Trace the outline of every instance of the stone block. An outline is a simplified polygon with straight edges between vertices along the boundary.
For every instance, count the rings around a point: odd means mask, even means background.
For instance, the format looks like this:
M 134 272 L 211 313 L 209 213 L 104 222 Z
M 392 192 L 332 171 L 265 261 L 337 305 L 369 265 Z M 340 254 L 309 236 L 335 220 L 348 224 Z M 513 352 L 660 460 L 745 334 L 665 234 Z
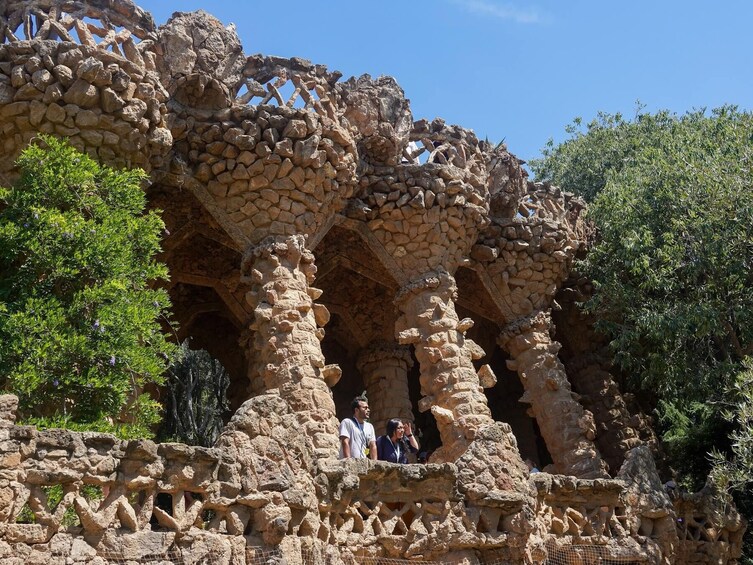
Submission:
M 80 78 L 73 82 L 70 87 L 66 90 L 63 96 L 63 100 L 68 104 L 72 104 L 84 108 L 92 108 L 98 106 L 100 98 L 100 94 L 97 87 Z

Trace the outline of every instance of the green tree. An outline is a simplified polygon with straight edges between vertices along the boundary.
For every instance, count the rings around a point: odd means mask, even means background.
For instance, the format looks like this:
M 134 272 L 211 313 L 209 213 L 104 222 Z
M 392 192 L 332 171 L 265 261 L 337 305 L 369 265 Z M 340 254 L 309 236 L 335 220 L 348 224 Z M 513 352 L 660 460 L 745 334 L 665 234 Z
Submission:
M 584 126 L 582 118 L 577 118 L 564 129 L 570 137 L 560 144 L 555 144 L 551 138 L 542 151 L 542 158 L 530 161 L 531 167 L 538 180 L 549 180 L 566 189 L 582 196 L 588 201 L 592 201 L 605 186 L 608 177 L 634 161 L 637 154 L 647 146 L 654 145 L 656 137 L 679 118 L 668 111 L 660 111 L 655 114 L 643 113 L 642 106 L 637 104 L 635 120 L 628 120 L 621 114 L 598 113 L 596 118 Z
M 159 433 L 161 440 L 178 441 L 193 445 L 209 447 L 213 445 L 220 433 L 229 408 L 226 392 L 230 383 L 230 376 L 219 361 L 211 357 L 207 350 L 190 350 L 187 339 L 181 344 L 180 353 L 167 372 L 167 384 L 168 396 L 165 409 L 165 417 Z
M 610 338 L 616 361 L 635 388 L 650 392 L 656 398 L 665 444 L 669 449 L 672 465 L 698 486 L 712 467 L 710 453 L 717 451 L 717 475 L 727 477 L 739 489 L 753 481 L 751 410 L 753 391 L 749 369 L 753 347 L 753 297 L 751 268 L 753 255 L 753 115 L 729 106 L 709 112 L 695 111 L 679 116 L 664 112 L 654 114 L 638 113 L 633 121 L 602 113 L 583 129 L 578 121 L 569 130 L 570 138 L 560 145 L 548 144 L 543 157 L 531 165 L 538 178 L 547 179 L 590 200 L 589 215 L 598 229 L 595 243 L 579 268 L 594 280 L 597 291 L 585 307 L 599 318 L 599 326 Z
M 141 171 L 121 171 L 102 167 L 61 140 L 43 136 L 22 153 L 17 163 L 21 173 L 19 181 L 11 189 L 0 189 L 0 385 L 20 398 L 20 419 L 42 425 L 113 431 L 123 436 L 150 436 L 150 429 L 159 419 L 159 407 L 142 389 L 160 383 L 174 346 L 168 343 L 160 325 L 170 306 L 166 291 L 151 286 L 154 281 L 167 278 L 167 268 L 154 260 L 164 226 L 156 211 L 145 213 L 145 195 L 141 187 L 146 175 Z

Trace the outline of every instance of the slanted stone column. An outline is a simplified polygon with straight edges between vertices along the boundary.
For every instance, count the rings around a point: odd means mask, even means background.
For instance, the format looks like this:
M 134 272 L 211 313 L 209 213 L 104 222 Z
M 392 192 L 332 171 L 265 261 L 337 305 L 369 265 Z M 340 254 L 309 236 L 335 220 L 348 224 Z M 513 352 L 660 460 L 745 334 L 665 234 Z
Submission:
M 432 455 L 432 461 L 454 461 L 465 452 L 481 427 L 494 424 L 484 393 L 472 361 L 485 355 L 483 350 L 471 340 L 465 337 L 465 333 L 474 323 L 469 319 L 458 320 L 454 305 L 457 291 L 454 278 L 445 271 L 439 270 L 428 274 L 400 290 L 395 300 L 402 313 L 397 323 L 396 332 L 399 342 L 403 344 L 413 344 L 421 370 L 420 383 L 423 397 L 419 403 L 420 411 L 430 410 L 436 418 L 443 446 Z M 489 368 L 485 367 L 482 374 L 490 381 L 495 380 Z
M 608 477 L 605 465 L 594 444 L 595 426 L 592 414 L 584 409 L 574 398 L 564 368 L 557 355 L 561 345 L 551 339 L 550 332 L 552 325 L 550 314 L 539 312 L 534 315 L 520 320 L 506 327 L 498 338 L 498 344 L 512 356 L 507 367 L 517 371 L 525 390 L 522 401 L 530 404 L 534 415 L 558 473 L 584 478 Z
M 409 348 L 393 343 L 381 342 L 366 349 L 359 355 L 358 368 L 365 384 L 371 412 L 370 422 L 374 425 L 377 435 L 384 435 L 387 419 L 396 418 L 413 423 L 414 419 L 409 393 L 408 378 L 408 372 L 413 364 Z
M 244 254 L 242 269 L 245 277 L 252 287 L 245 297 L 254 310 L 254 321 L 250 329 L 255 332 L 252 346 L 256 349 L 251 357 L 255 366 L 250 372 L 261 376 L 266 392 L 277 391 L 296 415 L 301 434 L 313 438 L 317 456 L 336 457 L 338 447 L 337 434 L 338 422 L 335 415 L 335 406 L 329 386 L 333 386 L 340 376 L 340 369 L 335 365 L 326 366 L 320 344 L 325 332 L 321 327 L 329 320 L 329 313 L 323 305 L 313 304 L 322 292 L 311 286 L 316 272 L 313 254 L 306 249 L 304 236 L 270 236 Z

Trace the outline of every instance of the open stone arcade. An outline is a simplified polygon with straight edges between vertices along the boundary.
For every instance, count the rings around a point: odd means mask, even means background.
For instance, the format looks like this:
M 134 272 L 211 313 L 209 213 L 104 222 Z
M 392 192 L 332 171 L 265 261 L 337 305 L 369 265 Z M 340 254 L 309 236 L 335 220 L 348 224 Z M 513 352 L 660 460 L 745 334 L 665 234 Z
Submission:
M 466 563 L 737 563 L 744 525 L 738 514 L 707 491 L 668 497 L 652 459 L 652 432 L 641 415 L 631 414 L 614 381 L 597 337 L 574 304 L 588 286 L 568 279 L 570 262 L 587 243 L 582 201 L 553 187 L 528 181 L 517 157 L 460 127 L 414 118 L 402 90 L 391 78 L 350 78 L 304 60 L 244 54 L 236 33 L 205 12 L 177 13 L 158 29 L 149 15 L 128 0 L 4 0 L 0 5 L 0 179 L 6 186 L 17 177 L 13 161 L 38 132 L 55 134 L 109 166 L 143 168 L 149 175 L 149 205 L 161 209 L 168 228 L 162 259 L 171 269 L 170 291 L 181 335 L 219 358 L 231 373 L 232 417 L 213 448 L 119 440 L 109 435 L 15 426 L 16 398 L 0 396 L 0 560 L 4 563 L 256 563 L 263 559 L 301 563 L 355 563 L 383 558 Z M 414 421 L 433 453 L 429 465 L 338 461 L 338 416 L 347 416 L 350 398 L 366 389 L 378 434 L 390 416 Z M 61 485 L 65 496 L 54 509 L 46 501 L 49 487 Z M 529 475 L 523 457 L 534 460 L 547 471 Z M 102 501 L 86 497 L 87 484 L 106 493 Z M 73 510 L 75 526 L 62 519 Z

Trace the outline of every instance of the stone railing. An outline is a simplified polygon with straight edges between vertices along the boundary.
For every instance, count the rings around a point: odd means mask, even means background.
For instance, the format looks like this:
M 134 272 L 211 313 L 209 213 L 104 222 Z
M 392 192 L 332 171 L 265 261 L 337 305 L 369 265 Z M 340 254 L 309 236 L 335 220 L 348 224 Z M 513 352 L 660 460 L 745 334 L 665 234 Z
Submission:
M 708 486 L 697 493 L 679 493 L 673 501 L 676 515 L 676 526 L 679 540 L 678 549 L 678 557 L 682 563 L 689 565 L 705 563 L 726 563 L 729 557 L 739 558 L 741 554 L 741 546 L 746 523 L 730 503 L 725 504 Z
M 257 524 L 271 524 L 274 518 L 265 519 L 264 508 L 270 500 L 263 496 L 239 496 L 222 486 L 222 469 L 229 464 L 218 451 L 176 444 L 155 444 L 149 441 L 120 441 L 107 434 L 75 433 L 62 430 L 38 431 L 25 425 L 0 428 L 2 443 L 0 473 L 0 494 L 4 503 L 0 519 L 0 559 L 46 553 L 78 558 L 77 562 L 88 562 L 98 556 L 117 562 L 127 559 L 147 563 L 146 558 L 181 556 L 187 562 L 195 562 L 208 556 L 223 562 L 251 563 L 253 554 L 264 545 L 264 533 L 257 530 Z M 283 500 L 278 492 L 269 496 Z
M 305 108 L 336 121 L 341 113 L 340 108 L 341 104 L 333 87 L 342 75 L 338 72 L 328 72 L 325 66 L 313 64 L 303 59 L 297 58 L 288 59 L 271 56 L 253 55 L 248 58 L 243 71 L 243 81 L 238 87 L 236 103 L 244 105 L 272 105 Z
M 518 213 L 524 218 L 528 218 L 532 223 L 537 220 L 554 223 L 570 231 L 573 239 L 585 241 L 586 233 L 586 228 L 582 213 L 585 211 L 586 205 L 582 199 L 546 183 L 540 183 L 528 182 L 528 189 L 526 194 L 519 202 Z
M 156 555 L 224 555 L 238 563 L 247 563 L 260 550 L 300 551 L 315 544 L 336 548 L 346 556 L 356 546 L 358 556 L 442 560 L 472 547 L 490 556 L 504 553 L 509 560 L 521 559 L 526 548 L 542 559 L 565 548 L 593 546 L 601 557 L 639 562 L 686 563 L 729 563 L 739 555 L 744 522 L 733 509 L 711 508 L 704 493 L 679 496 L 675 501 L 677 533 L 658 527 L 668 518 L 639 507 L 627 477 L 610 480 L 584 480 L 542 473 L 530 476 L 537 493 L 535 508 L 528 508 L 525 496 L 500 492 L 471 502 L 462 495 L 462 475 L 455 464 L 400 465 L 362 460 L 319 460 L 321 496 L 317 523 L 296 519 L 296 502 L 282 483 L 269 483 L 263 490 L 249 491 L 229 478 L 236 462 L 221 449 L 155 443 L 145 440 L 121 441 L 107 434 L 46 430 L 13 425 L 16 397 L 4 396 L 0 398 L 0 539 L 0 558 L 25 555 L 32 551 L 79 551 L 78 555 L 141 558 L 128 552 L 141 551 Z M 680 561 L 672 560 L 666 549 L 677 544 L 666 536 L 679 541 Z M 296 544 L 283 541 L 291 537 L 301 540 Z
M 720 505 L 718 496 L 704 490 L 697 493 L 676 495 L 669 509 L 658 507 L 648 508 L 639 502 L 639 497 L 648 495 L 656 498 L 660 493 L 644 493 L 636 497 L 635 484 L 620 480 L 578 480 L 557 475 L 537 474 L 532 477 L 538 491 L 537 516 L 544 527 L 544 536 L 549 536 L 546 546 L 550 555 L 556 555 L 561 548 L 592 546 L 599 550 L 589 554 L 619 562 L 680 563 L 684 565 L 707 563 L 736 563 L 741 554 L 744 521 L 732 506 Z
M 36 39 L 66 41 L 113 52 L 124 57 L 141 68 L 155 70 L 154 53 L 150 51 L 154 43 L 154 23 L 150 15 L 128 0 L 115 3 L 103 0 L 87 1 L 39 0 L 35 2 L 23 1 L 12 1 L 4 3 L 4 7 L 0 12 L 0 43 L 16 42 L 22 39 Z M 78 41 L 71 35 L 75 31 Z M 97 21 L 100 25 L 95 25 L 92 21 Z
M 538 492 L 537 514 L 543 526 L 543 535 L 550 538 L 550 547 L 582 546 L 602 546 L 607 552 L 614 550 L 615 556 L 624 557 L 628 554 L 637 561 L 642 561 L 646 553 L 645 549 L 641 548 L 634 538 L 639 535 L 640 519 L 635 513 L 622 499 L 624 482 L 616 480 L 577 480 L 571 477 L 540 473 L 532 476 Z
M 404 149 L 403 156 L 408 163 L 435 163 L 445 165 L 452 165 L 461 169 L 465 169 L 476 177 L 486 179 L 486 158 L 473 131 L 454 125 L 448 126 L 442 119 L 436 119 L 431 122 L 425 119 L 415 121 L 409 140 L 413 143 Z
M 530 528 L 519 527 L 526 496 L 511 493 L 471 503 L 458 494 L 458 469 L 455 464 L 402 465 L 362 461 L 335 462 L 324 469 L 331 480 L 340 480 L 354 475 L 358 477 L 357 489 L 344 492 L 341 497 L 322 506 L 328 543 L 342 547 L 358 547 L 361 555 L 397 558 L 426 559 L 444 561 L 450 553 L 469 547 L 476 547 L 485 551 L 505 549 L 514 552 L 508 556 L 514 561 L 522 545 L 525 545 Z
M 246 526 L 231 507 L 239 500 L 220 500 L 216 475 L 222 456 L 213 450 L 176 444 L 155 444 L 149 441 L 120 441 L 107 434 L 87 433 L 80 434 L 61 430 L 38 431 L 32 427 L 14 426 L 4 430 L 5 440 L 2 455 L 4 461 L 17 460 L 20 464 L 14 473 L 4 467 L 5 497 L 12 496 L 12 503 L 5 508 L 3 530 L 5 540 L 32 543 L 47 543 L 55 533 L 77 526 L 81 535 L 100 534 L 108 529 L 119 528 L 124 531 L 136 532 L 155 528 L 173 532 L 184 532 L 196 525 L 218 530 L 222 525 L 230 533 L 242 534 Z M 259 501 L 244 501 L 258 506 Z

